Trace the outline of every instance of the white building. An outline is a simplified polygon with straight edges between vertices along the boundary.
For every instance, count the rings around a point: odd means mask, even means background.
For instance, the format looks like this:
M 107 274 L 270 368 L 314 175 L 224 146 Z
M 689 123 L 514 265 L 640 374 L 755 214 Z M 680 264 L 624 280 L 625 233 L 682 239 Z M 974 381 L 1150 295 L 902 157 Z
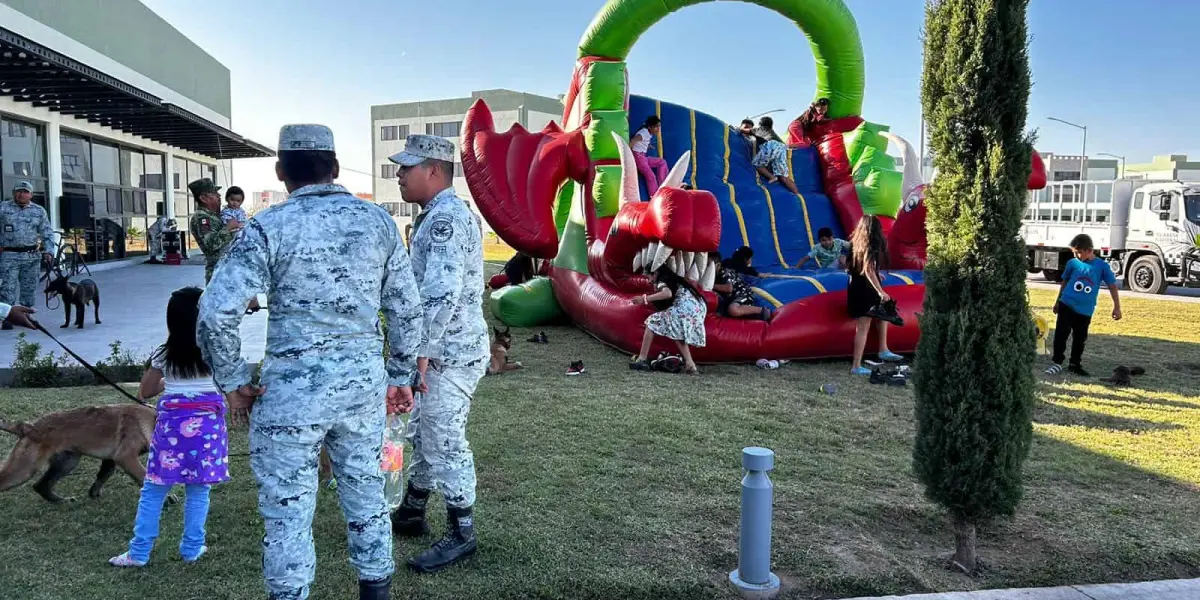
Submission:
M 1034 218 L 1035 207 L 1038 213 L 1036 218 L 1040 220 L 1084 220 L 1104 222 L 1109 219 L 1112 196 L 1112 186 L 1108 184 L 1063 183 L 1058 185 L 1049 185 L 1043 190 L 1031 191 L 1030 204 L 1026 211 L 1026 218 Z M 1064 155 L 1044 151 L 1041 156 L 1046 167 L 1047 183 L 1062 182 L 1104 182 L 1118 179 L 1120 172 L 1120 163 L 1119 159 L 1085 157 L 1080 155 Z M 1086 177 L 1081 177 L 1081 173 L 1086 173 Z
M 195 203 L 187 191 L 186 182 L 208 176 L 227 188 L 232 177 L 231 159 L 274 156 L 272 151 L 230 131 L 230 78 L 228 69 L 137 0 L 105 0 L 101 2 L 53 2 L 45 0 L 0 0 L 0 153 L 4 198 L 9 198 L 15 181 L 28 180 L 33 184 L 35 201 L 46 208 L 54 228 L 64 230 L 89 262 L 116 260 L 147 252 L 146 229 L 161 213 L 184 224 Z
M 497 131 L 504 131 L 519 121 L 528 130 L 539 130 L 552 120 L 561 122 L 563 106 L 560 100 L 511 90 L 496 89 L 472 92 L 471 97 L 371 106 L 371 123 L 373 144 L 372 161 L 375 170 L 372 189 L 374 200 L 389 210 L 401 227 L 410 224 L 417 211 L 415 206 L 403 202 L 396 181 L 396 166 L 387 158 L 403 149 L 405 139 L 410 134 L 422 133 L 443 136 L 454 142 L 457 156 L 462 123 L 468 110 L 481 97 L 492 111 Z M 456 160 L 454 186 L 457 193 L 470 200 L 471 196 L 462 174 L 461 163 Z

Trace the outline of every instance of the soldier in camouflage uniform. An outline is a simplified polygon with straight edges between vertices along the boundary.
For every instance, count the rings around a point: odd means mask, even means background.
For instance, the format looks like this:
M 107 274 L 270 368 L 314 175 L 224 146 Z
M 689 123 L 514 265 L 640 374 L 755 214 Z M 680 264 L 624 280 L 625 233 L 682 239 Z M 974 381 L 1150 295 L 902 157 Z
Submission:
M 405 151 L 389 158 L 399 166 L 398 179 L 403 199 L 423 207 L 414 224 L 410 248 L 424 311 L 424 318 L 418 362 L 422 390 L 409 421 L 406 435 L 414 448 L 408 470 L 408 485 L 402 505 L 392 514 L 393 529 L 398 535 L 417 536 L 429 531 L 425 519 L 425 504 L 433 488 L 438 487 L 448 507 L 447 532 L 432 548 L 408 560 L 409 566 L 419 572 L 434 572 L 462 560 L 477 549 L 472 514 L 475 497 L 476 478 L 473 456 L 466 438 L 466 425 L 472 397 L 487 367 L 489 341 L 481 300 L 484 289 L 481 223 L 452 188 L 454 149 L 452 142 L 436 136 L 412 135 L 407 138 Z
M 331 458 L 341 507 L 347 520 L 350 561 L 359 573 L 361 599 L 387 599 L 393 571 L 392 540 L 380 463 L 386 409 L 411 410 L 422 314 L 411 265 L 397 227 L 384 208 L 357 198 L 332 181 L 338 174 L 332 131 L 321 125 L 291 125 L 281 128 L 277 173 L 290 192 L 289 201 L 266 209 L 250 220 L 228 251 L 201 300 L 197 337 L 217 384 L 227 396 L 232 418 L 239 422 L 249 409 L 251 467 L 259 486 L 259 508 L 265 524 L 263 568 L 270 599 L 307 599 L 316 566 L 311 526 L 318 493 L 318 452 L 324 444 Z M 247 298 L 265 292 L 271 305 L 260 389 L 251 385 L 251 373 L 240 353 L 239 326 Z M 387 322 L 387 359 L 382 354 L 381 311 Z
M 0 291 L 0 301 L 10 305 L 20 304 L 27 307 L 33 306 L 40 272 L 39 265 L 51 263 L 55 249 L 53 231 L 46 212 L 42 207 L 32 202 L 32 187 L 29 182 L 21 181 L 13 187 L 13 200 L 0 204 L 0 277 L 3 281 Z M 1 327 L 6 330 L 12 329 L 12 325 L 6 322 Z M 41 244 L 40 253 L 38 243 L 40 238 Z
M 215 268 L 238 230 L 242 228 L 242 223 L 233 221 L 223 225 L 220 217 L 221 203 L 220 188 L 209 178 L 202 178 L 192 182 L 188 186 L 191 192 L 196 199 L 198 207 L 189 219 L 189 231 L 205 256 L 205 281 L 206 285 L 210 282 Z

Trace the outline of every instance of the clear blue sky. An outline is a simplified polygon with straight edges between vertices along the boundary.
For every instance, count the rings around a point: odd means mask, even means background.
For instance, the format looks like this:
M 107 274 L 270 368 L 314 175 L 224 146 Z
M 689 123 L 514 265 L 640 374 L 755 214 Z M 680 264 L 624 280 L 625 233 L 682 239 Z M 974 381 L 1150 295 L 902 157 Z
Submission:
M 290 122 L 321 122 L 334 128 L 343 165 L 371 172 L 369 105 L 464 96 L 477 89 L 506 88 L 555 97 L 567 89 L 579 39 L 604 0 L 441 0 L 437 2 L 370 0 L 143 0 L 149 6 L 226 65 L 232 72 L 233 128 L 238 132 L 274 148 L 279 125 Z M 1109 152 L 1143 163 L 1156 154 L 1187 153 L 1200 160 L 1200 82 L 1193 59 L 1200 3 L 1180 0 L 1034 0 L 1029 9 L 1033 87 L 1028 126 L 1039 131 L 1038 150 L 1078 154 L 1082 140 L 1078 130 L 1046 120 L 1051 115 L 1088 126 L 1088 153 Z M 739 2 L 716 2 L 684 9 L 668 17 L 643 36 L 629 57 L 632 92 L 686 105 L 731 120 L 783 107 L 789 119 L 803 109 L 813 94 L 814 66 L 807 41 L 789 20 L 763 8 Z M 867 87 L 864 118 L 887 125 L 915 145 L 919 138 L 923 3 L 919 0 L 846 0 L 858 21 L 866 59 Z M 271 160 L 237 161 L 235 182 L 248 190 L 276 189 Z M 354 191 L 371 191 L 369 177 L 345 173 L 341 180 Z

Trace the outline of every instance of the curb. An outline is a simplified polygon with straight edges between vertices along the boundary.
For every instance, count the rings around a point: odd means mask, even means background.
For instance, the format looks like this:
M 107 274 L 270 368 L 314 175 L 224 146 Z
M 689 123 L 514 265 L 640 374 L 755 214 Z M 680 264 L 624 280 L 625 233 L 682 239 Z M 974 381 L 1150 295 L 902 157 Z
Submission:
M 952 592 L 898 596 L 860 597 L 847 600 L 1072 600 L 1194 600 L 1200 597 L 1200 579 L 1178 579 L 1135 583 L 1082 585 L 1047 588 L 1020 588 L 966 592 Z

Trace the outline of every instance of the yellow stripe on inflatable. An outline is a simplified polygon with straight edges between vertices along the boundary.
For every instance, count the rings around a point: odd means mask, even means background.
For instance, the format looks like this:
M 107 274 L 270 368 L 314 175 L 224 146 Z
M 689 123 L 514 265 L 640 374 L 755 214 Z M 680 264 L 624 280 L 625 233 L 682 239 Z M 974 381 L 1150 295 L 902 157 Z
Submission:
M 760 186 L 764 193 L 768 206 L 770 225 L 775 248 L 780 265 L 785 269 L 791 269 L 782 253 L 779 241 L 779 237 L 776 226 L 776 222 L 772 197 L 766 186 Z
M 658 137 L 658 153 L 660 158 L 667 161 L 667 156 L 665 146 L 665 135 L 662 129 L 661 106 L 661 100 L 655 100 L 655 113 L 659 120 L 660 124 L 660 133 Z
M 798 195 L 804 218 L 810 248 L 815 245 L 815 241 L 807 207 L 806 200 L 803 195 L 798 193 Z M 797 181 L 793 158 L 794 150 L 789 148 L 788 153 L 789 171 L 794 181 Z
M 696 122 L 696 116 L 694 108 L 690 113 L 691 141 L 691 158 L 692 162 L 691 169 L 691 184 L 694 190 L 696 187 L 697 155 Z
M 808 276 L 796 275 L 772 274 L 759 274 L 760 278 L 788 279 L 795 280 L 803 280 L 808 282 L 813 285 L 816 290 L 820 293 L 827 293 L 827 289 L 816 279 Z
M 727 131 L 724 137 L 724 165 L 723 182 L 728 186 L 730 197 L 730 201 L 738 221 L 741 236 L 743 241 L 743 245 L 748 246 L 749 244 L 747 232 L 743 216 L 736 200 L 736 196 L 735 187 L 729 183 L 730 157 L 729 132 Z
M 896 273 L 888 273 L 891 275 L 903 281 L 908 285 L 913 285 L 915 284 L 913 280 L 907 276 L 902 274 Z
M 755 287 L 751 287 L 751 290 L 757 295 L 761 297 L 770 303 L 777 308 L 782 306 L 783 304 L 767 292 L 759 288 Z

